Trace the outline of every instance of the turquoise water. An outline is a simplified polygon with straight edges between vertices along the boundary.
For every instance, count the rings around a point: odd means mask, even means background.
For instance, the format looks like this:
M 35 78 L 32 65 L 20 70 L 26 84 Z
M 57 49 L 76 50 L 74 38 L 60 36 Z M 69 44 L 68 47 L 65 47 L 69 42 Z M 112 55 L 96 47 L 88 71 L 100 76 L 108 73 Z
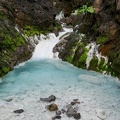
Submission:
M 37 36 L 30 39 L 38 39 L 39 43 L 36 47 L 31 59 L 23 64 L 16 66 L 14 70 L 8 73 L 2 80 L 3 81 L 0 85 L 0 120 L 50 120 L 55 114 L 54 112 L 50 112 L 45 109 L 45 105 L 51 104 L 40 101 L 40 97 L 47 97 L 53 94 L 57 97 L 55 103 L 58 105 L 59 109 L 65 108 L 65 106 L 69 104 L 73 99 L 77 99 L 80 101 L 80 105 L 72 106 L 77 108 L 81 115 L 81 120 L 120 120 L 120 82 L 115 79 L 115 78 L 97 73 L 98 72 L 89 71 L 77 68 L 70 64 L 62 61 L 58 59 L 54 59 L 53 56 L 54 56 L 52 51 L 55 44 L 65 37 L 69 33 L 73 31 L 71 28 L 65 28 L 63 25 L 63 32 L 60 32 L 57 38 L 54 33 L 50 33 L 50 34 L 46 36 L 42 35 L 37 38 Z M 13 111 L 17 109 L 24 109 L 24 113 L 17 115 Z M 62 120 L 74 120 L 73 118 L 69 118 L 64 114 L 62 114 Z
M 12 94 L 14 93 L 12 92 L 21 92 L 27 89 L 31 89 L 37 85 L 38 86 L 42 86 L 43 88 L 47 85 L 52 83 L 56 85 L 61 89 L 65 88 L 68 83 L 70 84 L 68 85 L 76 84 L 81 81 L 78 80 L 78 75 L 81 74 L 85 73 L 86 71 L 79 69 L 75 67 L 74 67 L 68 63 L 63 62 L 59 60 L 54 60 L 50 59 L 52 60 L 48 60 L 32 61 L 26 62 L 25 65 L 21 66 L 17 68 L 15 68 L 15 70 L 10 72 L 8 75 L 3 78 L 3 82 L 0 86 L 0 92 L 6 92 Z
M 3 80 L 3 82 L 0 86 L 0 101 L 5 104 L 0 105 L 1 108 L 2 106 L 2 110 L 0 110 L 0 114 L 5 115 L 3 116 L 2 116 L 0 120 L 19 120 L 12 114 L 14 113 L 10 113 L 10 117 L 5 118 L 6 111 L 4 114 L 3 111 L 9 110 L 7 112 L 14 109 L 14 107 L 8 107 L 9 105 L 4 100 L 5 98 L 10 97 L 12 96 L 13 100 L 12 102 L 12 106 L 19 104 L 25 108 L 23 109 L 26 109 L 27 118 L 19 118 L 21 120 L 26 120 L 31 117 L 31 120 L 38 119 L 38 117 L 43 115 L 45 120 L 49 120 L 50 114 L 49 116 L 45 118 L 48 115 L 42 111 L 44 108 L 43 106 L 40 110 L 40 105 L 38 105 L 39 110 L 39 116 L 36 111 L 33 118 L 29 115 L 31 115 L 31 111 L 33 111 L 33 107 L 35 109 L 36 102 L 41 96 L 44 97 L 53 94 L 57 97 L 58 97 L 57 102 L 62 105 L 75 98 L 81 99 L 79 100 L 84 102 L 82 103 L 80 107 L 80 111 L 84 120 L 89 120 L 89 118 L 93 119 L 94 120 L 99 120 L 96 114 L 96 109 L 101 109 L 106 111 L 107 116 L 106 120 L 120 120 L 120 114 L 119 116 L 120 110 L 120 88 L 116 82 L 115 83 L 115 78 L 113 78 L 109 76 L 105 76 L 95 72 L 80 69 L 75 67 L 68 63 L 55 59 L 44 59 L 36 61 L 32 60 L 25 63 L 25 64 L 15 68 L 14 71 L 9 72 L 2 80 Z M 34 99 L 35 100 L 31 103 L 33 104 L 29 103 L 29 101 Z M 68 120 L 68 118 L 62 117 L 65 118 L 61 120 Z M 38 120 L 43 120 L 43 117 L 42 117 Z M 42 107 L 43 103 L 41 103 Z

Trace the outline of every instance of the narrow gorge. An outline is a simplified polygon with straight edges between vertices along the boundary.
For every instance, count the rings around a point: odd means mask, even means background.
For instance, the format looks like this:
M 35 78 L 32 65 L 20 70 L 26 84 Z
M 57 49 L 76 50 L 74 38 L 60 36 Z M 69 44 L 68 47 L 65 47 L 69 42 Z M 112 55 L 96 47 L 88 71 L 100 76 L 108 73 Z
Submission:
M 0 3 L 0 116 L 0 120 L 56 120 L 54 119 L 69 120 L 79 119 L 84 120 L 119 120 L 120 116 L 120 42 L 120 0 L 89 0 L 91 1 L 83 0 L 1 0 Z

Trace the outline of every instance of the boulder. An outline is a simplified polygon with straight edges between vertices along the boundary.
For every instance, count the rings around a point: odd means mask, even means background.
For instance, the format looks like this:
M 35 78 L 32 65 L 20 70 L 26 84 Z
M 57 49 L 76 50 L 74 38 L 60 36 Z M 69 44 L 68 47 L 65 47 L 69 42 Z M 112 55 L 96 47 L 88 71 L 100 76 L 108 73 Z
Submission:
M 71 105 L 79 104 L 81 103 L 77 101 L 73 101 L 72 100 Z
M 48 105 L 47 108 L 49 111 L 54 111 L 58 110 L 58 106 L 57 105 L 53 103 L 53 104 Z
M 77 119 L 77 120 L 81 118 L 81 114 L 80 113 L 76 113 L 72 116 L 76 119 Z
M 52 118 L 52 120 L 59 119 L 61 119 L 61 116 L 56 116 Z
M 56 113 L 57 116 L 61 115 L 61 111 L 59 110 L 57 110 Z
M 74 107 L 69 107 L 66 112 L 66 115 L 69 117 L 73 117 L 76 112 L 77 111 L 72 108 Z
M 19 113 L 19 114 L 24 112 L 24 110 L 22 109 L 17 109 L 19 110 L 15 110 L 14 113 Z
M 40 98 L 41 101 L 50 102 L 57 100 L 55 99 L 57 98 L 53 95 L 52 95 L 47 98 Z
M 96 111 L 97 115 L 97 117 L 103 120 L 105 120 L 107 117 L 107 115 L 105 111 L 101 109 L 97 109 Z

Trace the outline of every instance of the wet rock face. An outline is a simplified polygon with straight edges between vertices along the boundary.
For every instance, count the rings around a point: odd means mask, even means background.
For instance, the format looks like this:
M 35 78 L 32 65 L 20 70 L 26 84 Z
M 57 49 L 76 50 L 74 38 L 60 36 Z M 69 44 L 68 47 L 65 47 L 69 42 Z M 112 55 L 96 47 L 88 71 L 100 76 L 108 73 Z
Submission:
M 68 25 L 73 25 L 74 27 L 75 34 L 74 35 L 81 33 L 86 34 L 87 38 L 87 41 L 85 40 L 82 41 L 85 45 L 91 42 L 97 42 L 95 43 L 99 44 L 99 52 L 101 52 L 101 54 L 108 57 L 108 69 L 103 68 L 103 66 L 99 66 L 95 65 L 94 69 L 91 69 L 99 72 L 104 71 L 108 71 L 107 73 L 109 74 L 110 72 L 113 76 L 117 76 L 120 77 L 120 63 L 119 65 L 120 61 L 120 37 L 119 32 L 120 34 L 120 11 L 119 7 L 120 5 L 120 1 L 118 0 L 107 0 L 105 1 L 101 0 L 79 1 L 79 6 L 76 1 L 72 0 L 74 1 L 69 2 L 69 6 L 72 2 L 74 2 L 73 7 L 72 5 L 71 9 L 74 9 L 74 5 L 78 6 L 75 8 L 78 8 L 83 5 L 86 5 L 87 2 L 87 6 L 93 6 L 95 10 L 93 14 L 88 13 L 83 15 L 83 16 L 78 15 L 74 17 L 72 16 L 67 17 L 62 21 L 64 22 Z M 54 51 L 60 52 L 59 53 L 59 57 L 66 61 L 67 61 L 79 67 L 86 68 L 85 63 L 86 57 L 84 50 L 81 46 L 79 48 L 79 41 L 76 45 L 74 44 L 73 35 L 72 35 L 67 38 L 68 39 L 63 40 L 56 45 L 54 49 Z M 103 69 L 101 71 L 97 70 L 97 66 L 99 69 Z M 82 62 L 83 62 L 81 67 L 81 63 L 79 63 L 79 61 Z M 63 0 L 61 4 L 65 3 Z M 94 68 L 90 66 L 89 69 Z M 75 50 L 73 53 L 73 49 Z M 80 56 L 82 57 L 80 60 Z M 74 26 L 78 25 L 77 26 L 77 27 Z M 83 61 L 84 59 L 84 63 Z
M 10 3 L 8 6 L 8 3 L 0 3 L 0 35 L 0 77 L 2 77 L 11 70 L 13 70 L 13 67 L 16 65 L 29 59 L 32 55 L 33 49 L 34 51 L 34 46 L 33 46 L 27 41 L 25 39 L 15 28 L 15 22 L 13 13 L 12 13 L 14 9 L 12 7 Z
M 69 61 L 71 59 L 69 59 L 71 55 L 72 56 L 74 53 L 74 49 L 75 49 L 77 44 L 79 41 L 79 35 L 75 35 L 74 33 L 71 33 L 70 36 L 67 37 L 62 40 L 57 44 L 55 46 L 53 49 L 54 54 L 55 52 L 59 52 L 59 56 L 58 54 L 59 58 L 62 58 L 62 60 L 67 61 L 68 60 L 70 63 L 71 61 Z
M 42 29 L 44 29 L 50 25 L 54 23 L 54 16 L 53 1 L 51 0 L 47 1 L 49 0 L 41 0 L 43 1 L 39 0 L 18 0 L 13 3 L 15 11 L 15 16 L 17 24 L 21 25 L 21 26 L 25 24 L 31 24 L 37 26 L 38 26 Z
M 1 1 L 0 2 L 0 52 L 0 77 L 2 77 L 6 74 L 7 74 L 11 69 L 12 71 L 14 66 L 31 58 L 33 50 L 34 50 L 34 46 L 19 33 L 19 32 L 15 29 L 16 23 L 20 30 L 21 33 L 23 29 L 26 25 L 36 27 L 40 30 L 46 30 L 49 26 L 54 24 L 54 17 L 53 1 L 51 0 L 3 0 Z

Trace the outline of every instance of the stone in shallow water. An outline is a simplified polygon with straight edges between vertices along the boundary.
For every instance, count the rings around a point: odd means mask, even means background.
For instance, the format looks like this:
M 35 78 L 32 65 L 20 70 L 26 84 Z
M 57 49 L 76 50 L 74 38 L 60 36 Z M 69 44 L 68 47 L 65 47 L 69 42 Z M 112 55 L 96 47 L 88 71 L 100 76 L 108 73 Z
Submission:
M 53 103 L 53 104 L 48 105 L 47 108 L 49 111 L 54 111 L 58 110 L 58 106 L 57 105 Z
M 66 110 L 65 109 L 61 109 L 61 113 L 64 113 L 62 114 L 66 113 Z
M 61 119 L 61 116 L 56 116 L 52 118 L 52 120 L 59 119 Z
M 66 105 L 66 107 L 67 109 L 73 107 L 71 106 L 73 105 L 70 104 Z
M 72 116 L 76 119 L 80 119 L 81 118 L 81 114 L 80 113 L 76 113 Z
M 73 101 L 72 100 L 71 105 L 79 104 L 81 103 L 77 101 Z
M 56 113 L 56 115 L 61 115 L 61 111 L 59 110 L 57 110 Z
M 74 102 L 77 102 L 79 100 L 77 99 L 73 99 Z
M 103 120 L 105 120 L 107 117 L 107 115 L 105 111 L 101 109 L 97 109 L 96 111 L 97 115 L 97 117 Z
M 14 113 L 19 113 L 19 114 L 25 111 L 22 109 L 17 109 L 19 110 L 15 110 Z
M 8 97 L 4 99 L 6 102 L 11 102 L 13 99 L 13 97 Z
M 72 117 L 76 112 L 77 111 L 72 108 L 74 107 L 69 107 L 66 112 L 66 114 L 68 117 Z
M 41 101 L 50 102 L 57 100 L 55 99 L 57 98 L 53 95 L 52 95 L 47 98 L 40 98 Z

